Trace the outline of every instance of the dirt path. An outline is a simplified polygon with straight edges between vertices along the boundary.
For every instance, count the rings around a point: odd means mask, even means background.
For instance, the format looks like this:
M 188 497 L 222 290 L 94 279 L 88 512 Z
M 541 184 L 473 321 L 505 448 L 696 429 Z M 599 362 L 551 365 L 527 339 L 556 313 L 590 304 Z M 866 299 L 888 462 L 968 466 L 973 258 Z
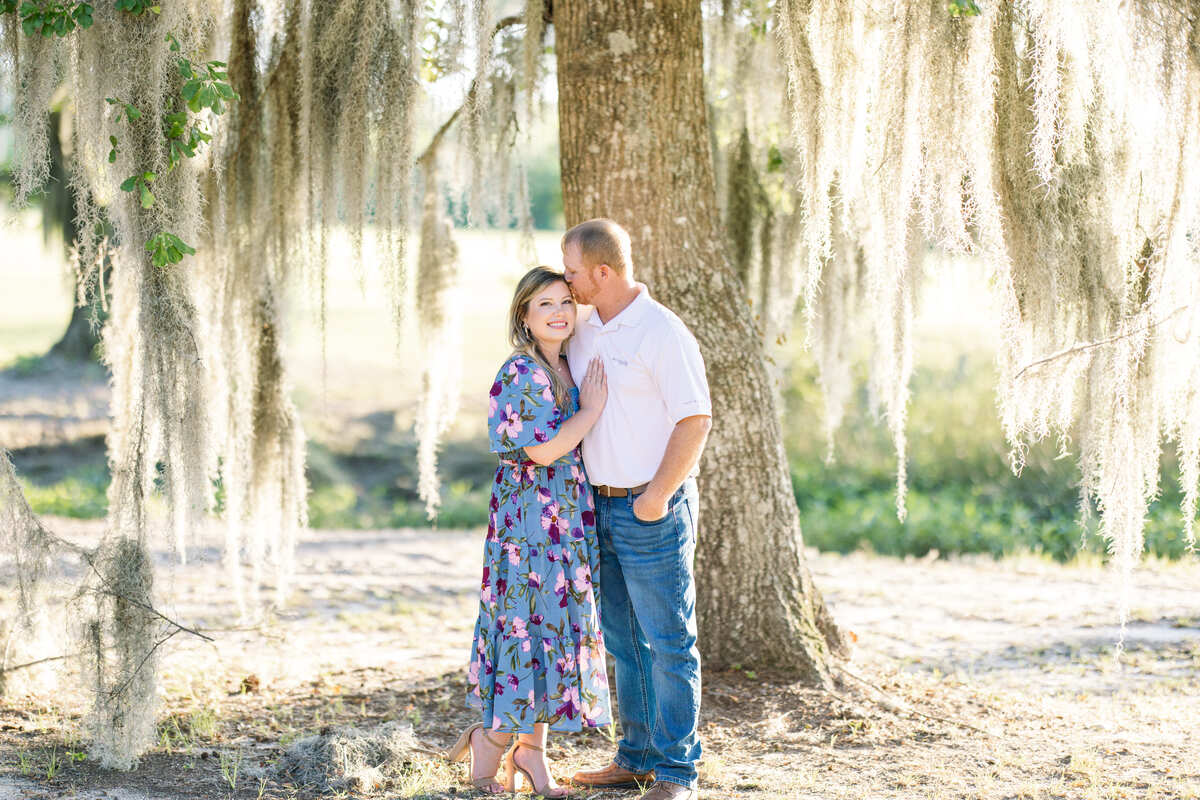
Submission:
M 832 694 L 797 686 L 785 677 L 738 670 L 705 674 L 703 798 L 958 798 L 1196 798 L 1200 790 L 1200 564 L 1149 564 L 1135 576 L 1133 613 L 1118 660 L 1114 577 L 1101 567 L 1055 565 L 1033 559 L 925 561 L 810 554 L 810 565 L 839 622 L 858 637 L 850 672 L 887 692 L 887 699 L 848 675 Z M 141 798 L 307 796 L 301 789 L 256 780 L 253 767 L 269 764 L 292 739 L 332 723 L 369 724 L 406 718 L 430 747 L 444 747 L 471 716 L 462 706 L 462 673 L 474 619 L 480 555 L 479 532 L 403 531 L 314 531 L 300 545 L 293 603 L 266 623 L 237 623 L 231 596 L 220 588 L 216 547 L 197 547 L 184 567 L 162 552 L 161 602 L 171 615 L 212 632 L 216 644 L 180 639 L 163 659 L 161 744 L 130 774 L 105 773 L 64 756 L 79 746 L 80 681 L 69 676 L 25 671 L 0 709 L 0 798 Z M 414 758 L 409 782 L 392 796 L 449 797 L 461 790 L 459 772 L 425 757 Z M 604 733 L 554 738 L 551 755 L 564 766 L 601 763 L 612 748 Z M 95 540 L 98 524 L 52 520 L 53 528 L 78 541 Z M 0 564 L 0 587 L 11 587 L 11 565 Z M 0 590 L 0 615 L 9 611 L 11 591 Z M 46 640 L 40 652 L 49 653 L 66 642 Z M 612 791 L 591 797 L 637 797 Z M 245 767 L 229 781 L 232 763 Z

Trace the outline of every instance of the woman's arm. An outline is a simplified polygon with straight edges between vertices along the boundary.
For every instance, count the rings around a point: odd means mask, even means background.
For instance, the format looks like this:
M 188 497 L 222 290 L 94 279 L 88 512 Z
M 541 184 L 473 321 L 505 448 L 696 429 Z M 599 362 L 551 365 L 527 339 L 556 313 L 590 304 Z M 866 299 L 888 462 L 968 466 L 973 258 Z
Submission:
M 544 443 L 524 448 L 526 456 L 539 465 L 548 466 L 576 448 L 599 418 L 607 398 L 607 386 L 603 365 L 599 358 L 593 358 L 588 367 L 587 373 L 580 385 L 580 411 L 560 426 L 555 436 Z

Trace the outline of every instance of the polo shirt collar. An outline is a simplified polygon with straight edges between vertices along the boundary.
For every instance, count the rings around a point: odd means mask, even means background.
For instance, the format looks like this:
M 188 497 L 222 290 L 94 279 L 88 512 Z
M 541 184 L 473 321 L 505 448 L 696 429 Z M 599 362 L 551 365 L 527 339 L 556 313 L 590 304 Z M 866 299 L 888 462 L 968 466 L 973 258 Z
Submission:
M 625 326 L 634 327 L 640 323 L 650 307 L 651 301 L 647 287 L 643 284 L 639 284 L 639 292 L 633 301 L 607 323 L 602 322 L 598 313 L 594 308 L 587 321 L 592 327 L 614 329 L 619 326 Z

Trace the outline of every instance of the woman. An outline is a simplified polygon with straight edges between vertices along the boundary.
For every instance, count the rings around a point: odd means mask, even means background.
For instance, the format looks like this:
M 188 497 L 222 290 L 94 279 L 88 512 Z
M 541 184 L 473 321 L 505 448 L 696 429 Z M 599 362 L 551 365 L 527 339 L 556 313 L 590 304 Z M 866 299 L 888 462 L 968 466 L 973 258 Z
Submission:
M 465 731 L 449 754 L 453 761 L 470 754 L 472 785 L 485 792 L 514 791 L 519 771 L 540 796 L 565 797 L 566 790 L 555 785 L 544 755 L 547 730 L 570 731 L 610 724 L 611 714 L 598 605 L 593 586 L 599 569 L 593 501 L 580 458 L 579 443 L 597 420 L 608 396 L 604 370 L 598 359 L 591 362 L 577 389 L 562 348 L 574 331 L 577 310 L 563 275 L 547 267 L 536 267 L 519 280 L 510 309 L 509 326 L 514 352 L 500 369 L 490 391 L 489 428 L 491 450 L 499 454 L 486 541 L 480 604 L 468 677 L 468 705 L 480 709 L 484 720 Z M 494 776 L 514 732 L 518 738 L 506 754 L 507 782 L 503 788 Z

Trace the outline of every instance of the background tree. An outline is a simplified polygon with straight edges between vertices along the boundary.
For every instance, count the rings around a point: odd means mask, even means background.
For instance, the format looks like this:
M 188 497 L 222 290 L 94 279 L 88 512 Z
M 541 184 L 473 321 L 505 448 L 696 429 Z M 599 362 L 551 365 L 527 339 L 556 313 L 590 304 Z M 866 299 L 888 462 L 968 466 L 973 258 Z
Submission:
M 702 651 L 709 666 L 739 663 L 790 668 L 803 679 L 817 683 L 829 680 L 830 651 L 842 649 L 841 639 L 804 564 L 800 526 L 761 338 L 752 321 L 745 286 L 731 264 L 718 206 L 705 101 L 701 9 L 696 3 L 568 2 L 554 4 L 565 215 L 569 225 L 597 215 L 624 221 L 631 234 L 637 271 L 661 301 L 677 311 L 697 337 L 708 371 L 715 424 L 701 465 L 702 521 L 698 542 L 697 579 Z

